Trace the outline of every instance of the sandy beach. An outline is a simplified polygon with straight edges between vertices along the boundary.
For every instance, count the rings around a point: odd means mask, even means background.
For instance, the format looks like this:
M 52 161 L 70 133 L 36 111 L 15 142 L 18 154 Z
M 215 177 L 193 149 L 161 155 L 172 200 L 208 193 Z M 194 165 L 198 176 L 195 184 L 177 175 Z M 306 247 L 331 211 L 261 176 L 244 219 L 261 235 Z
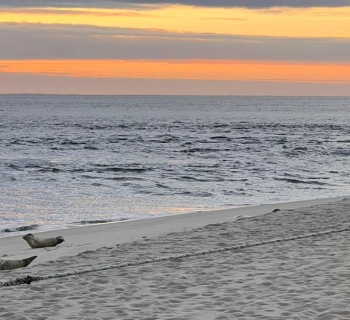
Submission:
M 350 233 L 345 232 L 319 237 L 273 244 L 227 252 L 162 262 L 57 279 L 42 281 L 16 287 L 0 288 L 0 319 L 150 319 L 164 319 L 168 320 L 195 319 L 215 320 L 238 319 L 348 319 L 350 315 L 349 304 L 350 294 L 348 288 L 350 252 Z M 67 240 L 56 248 L 32 250 L 20 236 L 0 239 L 0 257 L 16 259 L 37 255 L 37 259 L 26 268 L 9 271 L 0 271 L 0 282 L 28 275 L 44 275 L 126 262 L 233 245 L 347 227 L 350 223 L 350 198 L 327 199 L 267 205 L 197 213 L 71 229 L 37 234 L 40 238 L 61 235 Z

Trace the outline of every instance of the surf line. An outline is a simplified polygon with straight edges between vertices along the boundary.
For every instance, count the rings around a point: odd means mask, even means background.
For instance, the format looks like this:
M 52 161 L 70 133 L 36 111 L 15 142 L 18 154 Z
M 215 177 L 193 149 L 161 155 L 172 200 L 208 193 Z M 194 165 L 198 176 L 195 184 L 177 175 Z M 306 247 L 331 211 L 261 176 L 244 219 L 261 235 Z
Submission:
M 88 273 L 134 266 L 142 265 L 170 260 L 181 259 L 215 253 L 230 251 L 266 245 L 277 243 L 303 239 L 344 232 L 350 231 L 350 227 L 337 229 L 306 234 L 274 239 L 258 242 L 241 244 L 228 247 L 224 247 L 193 252 L 163 257 L 154 258 L 112 265 L 93 268 L 54 274 L 43 276 L 29 276 L 7 281 L 0 281 L 0 287 L 7 287 L 25 284 L 30 284 L 34 282 L 52 279 L 84 274 Z

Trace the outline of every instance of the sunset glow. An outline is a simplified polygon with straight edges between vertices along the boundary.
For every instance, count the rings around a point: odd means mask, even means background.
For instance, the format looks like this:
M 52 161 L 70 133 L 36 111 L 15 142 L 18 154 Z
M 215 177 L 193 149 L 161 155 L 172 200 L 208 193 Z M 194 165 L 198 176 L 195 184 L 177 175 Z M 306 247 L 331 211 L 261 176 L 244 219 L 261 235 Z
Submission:
M 350 7 L 344 8 L 334 8 L 325 10 L 324 8 L 294 9 L 278 8 L 274 10 L 250 10 L 239 8 L 234 9 L 216 8 L 200 8 L 181 6 L 168 6 L 154 9 L 139 11 L 132 10 L 94 9 L 81 8 L 75 9 L 59 9 L 51 8 L 45 9 L 1 10 L 0 15 L 0 22 L 7 22 L 47 24 L 91 25 L 95 26 L 129 28 L 158 29 L 174 32 L 189 33 L 210 33 L 240 35 L 285 36 L 290 37 L 345 37 L 350 38 Z
M 268 62 L 254 61 L 203 61 L 199 60 L 177 61 L 170 60 L 166 61 L 142 61 L 114 60 L 112 61 L 100 60 L 83 61 L 79 60 L 65 60 L 59 61 L 0 61 L 0 72 L 6 73 L 29 74 L 40 74 L 52 76 L 84 77 L 95 78 L 129 78 L 152 79 L 181 79 L 204 80 L 252 81 L 271 81 L 294 82 L 321 82 L 330 83 L 334 82 L 345 83 L 350 83 L 350 64 L 346 65 L 338 64 L 317 64 L 295 63 Z
M 41 7 L 40 0 L 31 0 L 22 7 L 6 1 L 0 2 L 0 74 L 29 74 L 56 77 L 85 78 L 210 80 L 267 82 L 272 81 L 285 82 L 344 84 L 350 82 L 350 5 L 343 6 L 332 3 L 318 7 L 308 5 L 312 0 L 305 2 L 305 8 L 295 7 L 281 3 L 281 7 L 269 6 L 269 0 L 256 1 L 256 6 L 245 7 L 241 5 L 225 7 L 218 4 L 210 6 L 200 5 L 200 0 L 181 1 L 163 5 L 157 1 L 139 4 L 132 1 L 110 2 L 100 1 L 89 7 L 85 7 L 82 1 L 69 0 L 63 8 L 59 2 L 50 0 L 47 7 Z

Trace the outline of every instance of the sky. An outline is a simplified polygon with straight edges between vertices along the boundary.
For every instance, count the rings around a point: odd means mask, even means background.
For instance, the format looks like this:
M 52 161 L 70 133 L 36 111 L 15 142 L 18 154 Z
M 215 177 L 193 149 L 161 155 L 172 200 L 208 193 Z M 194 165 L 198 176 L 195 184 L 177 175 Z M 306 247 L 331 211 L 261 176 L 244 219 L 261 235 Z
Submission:
M 99 0 L 0 0 L 0 94 L 27 93 L 58 94 L 171 94 L 206 95 L 300 95 L 350 96 L 350 0 Z

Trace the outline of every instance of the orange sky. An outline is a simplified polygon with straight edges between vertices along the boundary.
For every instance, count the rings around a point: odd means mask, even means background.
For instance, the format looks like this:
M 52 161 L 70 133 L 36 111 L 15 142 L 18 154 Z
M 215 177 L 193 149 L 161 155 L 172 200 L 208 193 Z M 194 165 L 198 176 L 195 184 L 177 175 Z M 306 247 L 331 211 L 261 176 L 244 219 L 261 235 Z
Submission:
M 70 9 L 9 9 L 0 11 L 0 22 L 25 22 L 32 23 L 55 24 L 90 25 L 98 26 L 130 28 L 159 29 L 180 32 L 212 33 L 242 35 L 254 35 L 300 37 L 350 37 L 350 8 L 319 8 L 297 9 L 251 10 L 240 8 L 229 9 L 225 8 L 201 8 L 173 5 L 151 10 L 142 10 L 88 9 L 84 8 Z
M 270 81 L 285 82 L 344 84 L 350 83 L 350 7 L 336 8 L 275 8 L 257 9 L 235 8 L 215 8 L 175 5 L 159 5 L 154 7 L 114 9 L 67 8 L 3 7 L 0 11 L 0 42 L 4 49 L 0 51 L 0 73 L 4 75 L 10 74 L 78 78 L 163 79 L 246 81 L 266 82 Z M 296 41 L 295 47 L 289 41 Z
M 280 62 L 212 60 L 171 60 L 163 61 L 141 60 L 49 60 L 9 61 L 0 61 L 0 72 L 6 73 L 27 74 L 38 74 L 56 76 L 99 78 L 170 79 L 213 80 L 252 81 L 309 82 L 329 82 L 350 83 L 350 64 L 320 64 Z

